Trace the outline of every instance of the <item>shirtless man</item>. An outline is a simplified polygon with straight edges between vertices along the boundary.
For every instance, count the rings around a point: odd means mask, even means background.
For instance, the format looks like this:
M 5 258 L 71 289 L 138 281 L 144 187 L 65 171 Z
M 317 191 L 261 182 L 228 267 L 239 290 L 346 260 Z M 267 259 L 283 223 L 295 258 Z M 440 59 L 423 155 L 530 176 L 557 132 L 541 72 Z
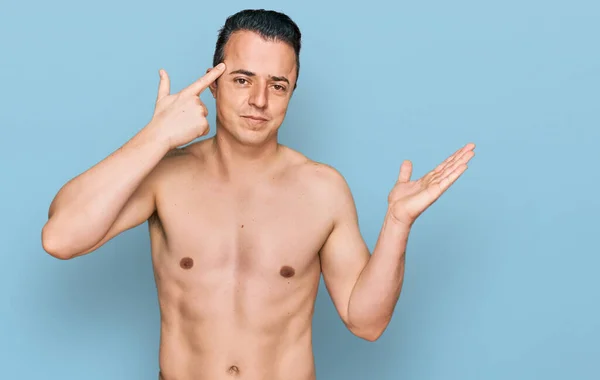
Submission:
M 411 180 L 411 163 L 405 160 L 388 199 L 389 206 L 377 244 L 372 256 L 360 234 L 353 198 L 343 177 L 332 167 L 315 162 L 277 142 L 277 131 L 282 122 L 297 81 L 300 34 L 295 24 L 283 14 L 264 11 L 244 11 L 228 19 L 217 44 L 214 66 L 202 77 L 179 92 L 171 94 L 168 74 L 161 71 L 154 116 L 134 137 L 110 155 L 63 186 L 51 204 L 47 223 L 42 230 L 43 248 L 51 255 L 64 261 L 92 252 L 120 233 L 148 221 L 152 259 L 158 293 L 161 322 L 159 377 L 165 380 L 213 380 L 238 378 L 252 380 L 315 380 L 311 323 L 321 273 L 343 323 L 353 334 L 370 342 L 378 339 L 390 321 L 402 288 L 406 243 L 414 220 L 462 174 L 473 155 L 473 144 L 467 144 L 430 173 L 415 181 Z M 216 100 L 216 136 L 193 143 L 209 131 L 206 108 L 198 96 L 208 88 Z

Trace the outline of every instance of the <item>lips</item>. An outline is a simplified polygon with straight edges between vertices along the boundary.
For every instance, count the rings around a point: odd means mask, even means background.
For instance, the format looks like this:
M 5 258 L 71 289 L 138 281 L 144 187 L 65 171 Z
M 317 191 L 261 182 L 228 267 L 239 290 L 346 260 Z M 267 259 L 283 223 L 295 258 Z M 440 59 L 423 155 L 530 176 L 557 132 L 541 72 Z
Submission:
M 266 121 L 269 120 L 265 118 L 260 116 L 248 115 L 243 115 L 242 117 L 252 120 L 257 121 Z

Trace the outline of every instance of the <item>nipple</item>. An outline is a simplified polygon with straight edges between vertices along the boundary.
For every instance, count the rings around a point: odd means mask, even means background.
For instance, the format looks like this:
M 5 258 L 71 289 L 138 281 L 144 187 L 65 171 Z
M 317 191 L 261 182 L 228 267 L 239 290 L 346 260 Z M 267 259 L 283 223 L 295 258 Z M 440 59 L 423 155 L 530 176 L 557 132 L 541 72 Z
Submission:
M 194 263 L 192 258 L 188 257 L 184 257 L 180 262 L 180 267 L 184 269 L 190 269 L 193 267 Z
M 289 278 L 293 276 L 294 276 L 295 272 L 294 268 L 293 268 L 289 266 L 283 266 L 280 270 L 280 275 L 285 278 Z

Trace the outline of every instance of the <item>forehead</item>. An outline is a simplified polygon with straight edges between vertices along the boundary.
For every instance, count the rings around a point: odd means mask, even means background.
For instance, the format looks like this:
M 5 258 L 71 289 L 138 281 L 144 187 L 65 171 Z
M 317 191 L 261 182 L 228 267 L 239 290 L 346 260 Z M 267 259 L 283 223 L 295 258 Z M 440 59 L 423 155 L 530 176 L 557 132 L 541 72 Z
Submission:
M 291 46 L 284 42 L 273 40 L 266 40 L 256 33 L 248 31 L 238 31 L 231 35 L 224 49 L 224 60 L 227 66 L 227 72 L 242 69 L 251 71 L 261 76 L 279 76 L 286 75 L 290 81 L 295 80 L 296 64 L 296 58 L 294 50 Z

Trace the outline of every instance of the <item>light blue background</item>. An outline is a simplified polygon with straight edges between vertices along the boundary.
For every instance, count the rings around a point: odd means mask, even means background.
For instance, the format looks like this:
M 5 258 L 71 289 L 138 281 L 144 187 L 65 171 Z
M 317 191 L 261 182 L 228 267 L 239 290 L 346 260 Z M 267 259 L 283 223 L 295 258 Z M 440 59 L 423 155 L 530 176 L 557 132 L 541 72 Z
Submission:
M 598 216 L 600 97 L 600 7 L 598 1 L 490 1 L 350 2 L 202 1 L 101 1 L 5 1 L 0 11 L 0 137 L 1 196 L 0 243 L 0 370 L 3 379 L 156 379 L 159 317 L 145 225 L 125 233 L 94 253 L 67 263 L 50 257 L 41 249 L 40 234 L 51 199 L 64 183 L 100 160 L 136 133 L 151 117 L 160 66 L 169 70 L 175 92 L 204 73 L 211 62 L 217 32 L 227 16 L 244 8 L 266 7 L 286 11 L 300 26 L 304 35 L 300 81 L 281 134 L 281 141 L 317 160 L 334 165 L 347 179 L 356 198 L 363 235 L 373 249 L 385 210 L 387 198 L 402 159 L 413 159 L 417 178 L 466 142 L 477 142 L 477 155 L 465 175 L 416 224 L 410 239 L 404 289 L 391 325 L 379 342 L 369 343 L 352 336 L 342 325 L 325 290 L 321 286 L 314 323 L 314 340 L 318 379 L 376 379 L 445 380 L 490 379 L 600 379 L 600 334 Z M 212 97 L 203 95 L 214 119 Z

